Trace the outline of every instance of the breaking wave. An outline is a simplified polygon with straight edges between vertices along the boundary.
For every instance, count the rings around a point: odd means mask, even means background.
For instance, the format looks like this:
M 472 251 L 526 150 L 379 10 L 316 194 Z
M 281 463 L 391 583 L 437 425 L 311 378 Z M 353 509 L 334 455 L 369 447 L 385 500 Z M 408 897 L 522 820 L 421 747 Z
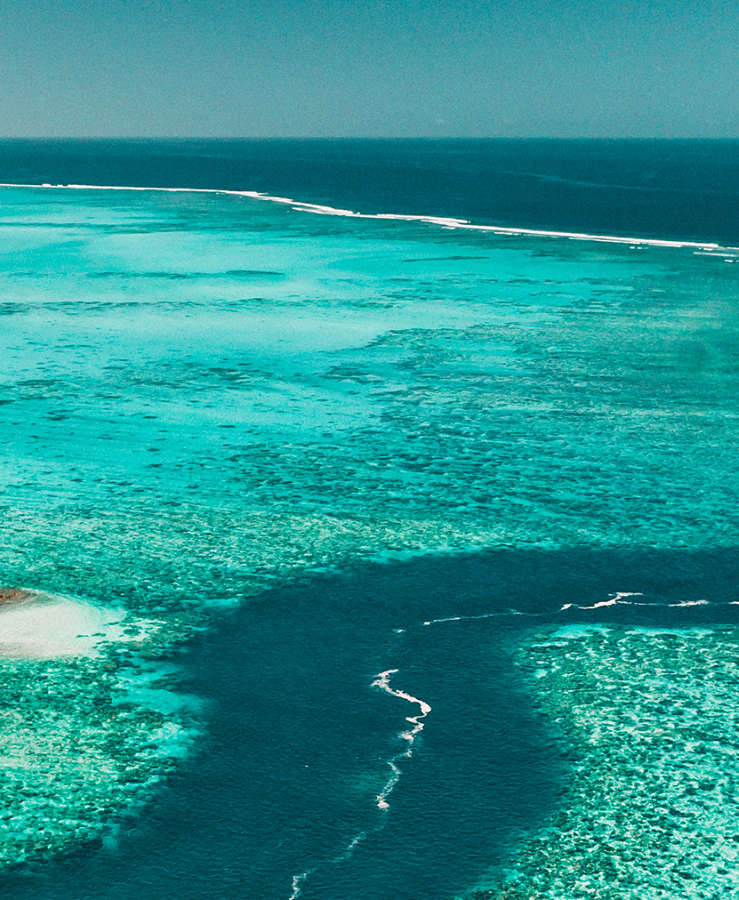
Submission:
M 285 205 L 297 211 L 320 215 L 335 216 L 369 220 L 416 222 L 451 229 L 457 229 L 513 236 L 527 236 L 566 239 L 589 242 L 601 242 L 635 246 L 646 246 L 672 248 L 691 248 L 697 251 L 726 255 L 728 261 L 732 261 L 739 248 L 708 241 L 686 241 L 617 235 L 608 235 L 475 223 L 463 218 L 416 214 L 376 213 L 366 213 L 339 207 L 307 202 L 257 191 L 208 188 L 137 186 L 74 184 L 42 184 L 0 183 L 0 188 L 34 189 L 188 193 L 208 194 L 238 197 Z

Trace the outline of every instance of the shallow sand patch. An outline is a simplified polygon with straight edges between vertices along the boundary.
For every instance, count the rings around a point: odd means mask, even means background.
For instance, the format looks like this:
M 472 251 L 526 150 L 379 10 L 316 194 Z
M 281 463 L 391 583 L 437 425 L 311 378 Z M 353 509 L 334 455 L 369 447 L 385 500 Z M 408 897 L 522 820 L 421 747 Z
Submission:
M 126 612 L 120 609 L 106 609 L 81 600 L 22 588 L 0 588 L 0 656 L 7 658 L 51 659 L 63 657 L 96 656 L 101 642 L 124 640 L 128 635 L 122 624 Z

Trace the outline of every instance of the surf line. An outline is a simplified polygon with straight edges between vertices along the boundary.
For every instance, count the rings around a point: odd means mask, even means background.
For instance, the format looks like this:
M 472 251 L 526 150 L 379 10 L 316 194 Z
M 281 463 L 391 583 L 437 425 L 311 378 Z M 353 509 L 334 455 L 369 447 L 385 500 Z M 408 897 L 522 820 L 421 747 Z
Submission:
M 402 759 L 411 759 L 413 752 L 413 745 L 417 736 L 424 728 L 424 720 L 432 708 L 428 703 L 404 691 L 393 688 L 390 684 L 391 677 L 397 673 L 399 669 L 389 669 L 377 674 L 371 683 L 371 687 L 379 689 L 392 696 L 417 705 L 419 709 L 418 714 L 405 717 L 411 727 L 397 735 L 407 743 L 404 749 L 391 757 L 386 763 L 392 772 L 376 798 L 376 807 L 384 814 L 380 823 L 370 830 L 364 830 L 356 834 L 339 854 L 325 861 L 292 876 L 291 892 L 287 900 L 297 900 L 301 897 L 305 882 L 316 872 L 325 866 L 339 864 L 349 859 L 357 847 L 370 835 L 382 831 L 385 826 L 390 805 L 389 798 L 401 777 L 402 771 L 399 764 Z
M 240 197 L 285 205 L 296 211 L 322 215 L 372 220 L 415 222 L 447 228 L 491 233 L 506 236 L 526 236 L 565 239 L 588 242 L 602 242 L 635 246 L 646 246 L 672 248 L 692 248 L 696 250 L 714 252 L 728 251 L 733 255 L 739 248 L 708 241 L 688 241 L 615 235 L 606 235 L 488 224 L 476 224 L 465 218 L 417 214 L 369 213 L 303 201 L 257 191 L 211 188 L 71 184 L 0 183 L 0 189 L 50 189 L 145 192 L 196 193 Z

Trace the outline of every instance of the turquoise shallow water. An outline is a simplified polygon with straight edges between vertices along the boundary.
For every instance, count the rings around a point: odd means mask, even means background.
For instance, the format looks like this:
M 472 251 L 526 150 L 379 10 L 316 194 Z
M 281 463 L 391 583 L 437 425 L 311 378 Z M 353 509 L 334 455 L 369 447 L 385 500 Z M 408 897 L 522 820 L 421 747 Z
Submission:
M 734 252 L 473 233 L 428 224 L 316 215 L 261 200 L 191 193 L 5 189 L 0 196 L 0 475 L 3 487 L 2 583 L 49 593 L 58 623 L 83 601 L 106 613 L 97 653 L 5 652 L 1 662 L 7 687 L 1 863 L 14 867 L 12 889 L 30 896 L 162 896 L 162 878 L 178 878 L 180 896 L 262 897 L 440 897 L 493 888 L 481 880 L 553 812 L 567 780 L 569 722 L 592 721 L 586 702 L 535 701 L 518 652 L 528 628 L 583 620 L 680 627 L 733 622 L 737 524 L 737 287 Z M 412 741 L 399 736 L 424 703 L 432 707 Z M 372 684 L 392 668 L 390 692 Z M 20 641 L 7 624 L 3 645 Z M 390 784 L 389 809 L 376 808 Z M 588 816 L 572 816 L 573 835 Z

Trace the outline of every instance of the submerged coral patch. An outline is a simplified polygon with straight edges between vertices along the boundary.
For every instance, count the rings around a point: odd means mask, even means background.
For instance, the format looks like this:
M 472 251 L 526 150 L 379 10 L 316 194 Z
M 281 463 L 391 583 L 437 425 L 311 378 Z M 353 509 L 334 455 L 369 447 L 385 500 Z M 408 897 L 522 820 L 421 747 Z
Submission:
M 29 858 L 55 854 L 86 842 L 103 839 L 106 830 L 142 805 L 178 759 L 186 755 L 199 728 L 199 707 L 177 689 L 177 668 L 145 657 L 157 653 L 156 622 L 78 599 L 21 588 L 0 589 L 0 676 L 3 686 L 3 702 L 0 711 L 0 806 L 0 867 L 16 865 Z
M 567 631 L 551 629 L 531 634 L 514 655 L 529 678 L 531 693 L 544 720 L 558 733 L 571 772 L 556 812 L 513 855 L 505 872 L 499 873 L 468 897 L 502 900 L 596 897 L 605 900 L 665 900 L 676 897 L 713 898 L 739 896 L 739 836 L 737 832 L 739 752 L 736 745 L 739 630 L 735 628 L 657 630 L 616 627 Z

